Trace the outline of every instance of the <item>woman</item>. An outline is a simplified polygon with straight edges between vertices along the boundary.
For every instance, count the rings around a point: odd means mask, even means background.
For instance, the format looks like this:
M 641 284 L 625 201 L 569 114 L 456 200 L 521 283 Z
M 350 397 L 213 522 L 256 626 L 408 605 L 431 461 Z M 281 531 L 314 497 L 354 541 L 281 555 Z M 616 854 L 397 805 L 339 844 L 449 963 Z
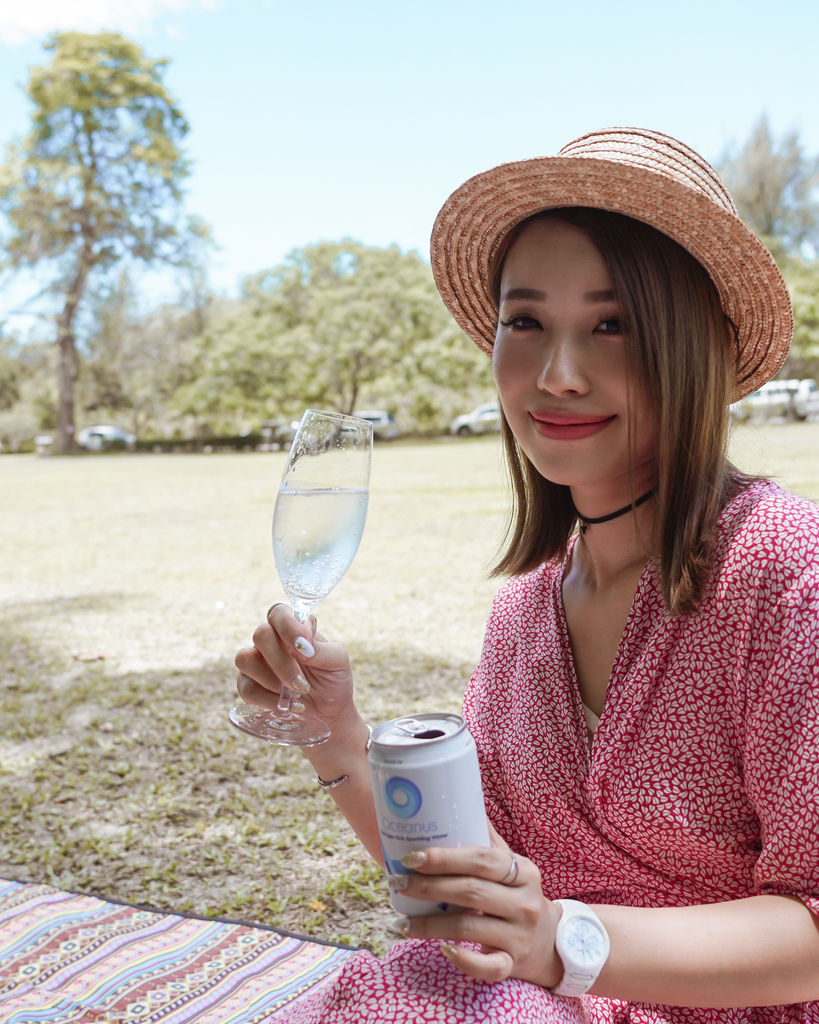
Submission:
M 286 1020 L 699 1021 L 819 1021 L 819 513 L 813 505 L 736 471 L 724 458 L 729 404 L 774 375 L 785 358 L 793 325 L 787 291 L 770 255 L 740 220 L 714 170 L 683 144 L 658 133 L 621 128 L 583 136 L 552 157 L 501 166 L 470 180 L 446 201 L 432 233 L 432 266 L 442 297 L 465 332 L 492 356 L 516 503 L 500 571 L 513 574 L 495 599 L 479 665 L 467 690 L 463 711 L 478 746 L 494 847 L 432 850 L 410 857 L 406 894 L 468 909 L 402 922 L 408 942 L 396 944 L 383 963 L 359 953 L 324 991 L 282 1015 Z M 366 764 L 367 728 L 355 707 L 345 650 L 312 634 L 276 605 L 237 660 L 240 694 L 251 703 L 272 704 L 282 682 L 298 688 L 333 729 L 329 743 L 304 752 L 375 859 L 381 858 Z

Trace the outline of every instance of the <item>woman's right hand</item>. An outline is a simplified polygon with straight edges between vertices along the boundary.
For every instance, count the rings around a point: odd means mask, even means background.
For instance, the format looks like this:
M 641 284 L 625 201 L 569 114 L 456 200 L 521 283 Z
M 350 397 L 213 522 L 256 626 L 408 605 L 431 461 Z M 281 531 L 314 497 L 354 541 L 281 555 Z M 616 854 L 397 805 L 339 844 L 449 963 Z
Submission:
M 277 603 L 268 612 L 267 621 L 253 633 L 253 646 L 239 651 L 234 661 L 239 671 L 237 686 L 238 694 L 248 703 L 263 707 L 275 708 L 283 684 L 293 690 L 295 697 L 329 726 L 331 735 L 327 742 L 302 749 L 319 777 L 329 782 L 344 777 L 345 784 L 331 790 L 333 798 L 375 860 L 383 867 L 383 858 L 372 798 L 366 751 L 369 730 L 354 705 L 352 673 L 348 653 L 344 647 L 328 641 L 317 632 L 315 618 L 299 623 L 289 606 Z
M 245 702 L 262 707 L 275 708 L 283 684 L 291 689 L 295 699 L 312 711 L 330 727 L 331 731 L 357 714 L 354 707 L 352 673 L 348 653 L 344 647 L 328 641 L 317 632 L 315 617 L 311 616 L 303 623 L 298 622 L 291 608 L 283 603 L 271 606 L 266 621 L 253 632 L 253 647 L 243 648 L 236 654 L 235 663 L 238 670 L 237 691 Z

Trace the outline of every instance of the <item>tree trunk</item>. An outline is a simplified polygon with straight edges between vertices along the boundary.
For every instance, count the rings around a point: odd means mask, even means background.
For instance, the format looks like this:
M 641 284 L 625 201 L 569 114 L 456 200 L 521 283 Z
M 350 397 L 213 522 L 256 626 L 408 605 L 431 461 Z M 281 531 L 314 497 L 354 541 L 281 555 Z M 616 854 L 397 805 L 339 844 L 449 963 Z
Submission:
M 75 450 L 74 389 L 76 378 L 76 352 L 72 327 L 64 328 L 62 314 L 58 321 L 58 358 L 57 375 L 58 379 L 57 452 L 61 454 L 69 454 Z
M 57 319 L 58 375 L 58 411 L 57 424 L 58 428 L 57 449 L 58 454 L 70 454 L 76 450 L 74 393 L 77 374 L 77 360 L 74 331 L 74 321 L 79 303 L 82 298 L 90 265 L 85 258 L 81 258 L 74 280 L 68 291 L 63 309 Z

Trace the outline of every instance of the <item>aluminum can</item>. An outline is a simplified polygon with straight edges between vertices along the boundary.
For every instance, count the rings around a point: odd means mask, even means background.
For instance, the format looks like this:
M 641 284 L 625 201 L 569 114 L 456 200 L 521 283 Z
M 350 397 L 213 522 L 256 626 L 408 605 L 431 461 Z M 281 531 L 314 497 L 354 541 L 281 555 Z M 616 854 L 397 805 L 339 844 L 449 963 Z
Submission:
M 399 876 L 410 872 L 400 862 L 408 851 L 434 846 L 453 847 L 478 845 L 489 846 L 490 842 L 476 747 L 462 717 L 454 714 L 427 713 L 399 718 L 375 727 L 368 757 L 374 800 L 387 875 Z M 444 911 L 444 905 L 409 898 L 390 885 L 390 899 L 395 909 L 405 916 L 419 916 Z

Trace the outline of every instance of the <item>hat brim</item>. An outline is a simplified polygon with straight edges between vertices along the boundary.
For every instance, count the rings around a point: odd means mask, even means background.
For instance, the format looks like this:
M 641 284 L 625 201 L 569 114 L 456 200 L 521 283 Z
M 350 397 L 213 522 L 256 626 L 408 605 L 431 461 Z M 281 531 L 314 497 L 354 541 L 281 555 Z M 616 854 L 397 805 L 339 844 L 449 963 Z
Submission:
M 490 292 L 490 274 L 503 239 L 515 225 L 539 212 L 565 206 L 593 207 L 627 215 L 652 226 L 673 239 L 702 264 L 717 289 L 724 312 L 736 329 L 736 400 L 752 392 L 776 374 L 786 358 L 793 330 L 793 313 L 787 287 L 771 254 L 754 233 L 736 216 L 718 206 L 710 197 L 674 180 L 642 168 L 596 158 L 544 157 L 501 165 L 468 180 L 449 197 L 436 218 L 431 237 L 431 265 L 438 290 L 457 323 L 480 348 L 491 354 L 497 325 L 497 306 Z

